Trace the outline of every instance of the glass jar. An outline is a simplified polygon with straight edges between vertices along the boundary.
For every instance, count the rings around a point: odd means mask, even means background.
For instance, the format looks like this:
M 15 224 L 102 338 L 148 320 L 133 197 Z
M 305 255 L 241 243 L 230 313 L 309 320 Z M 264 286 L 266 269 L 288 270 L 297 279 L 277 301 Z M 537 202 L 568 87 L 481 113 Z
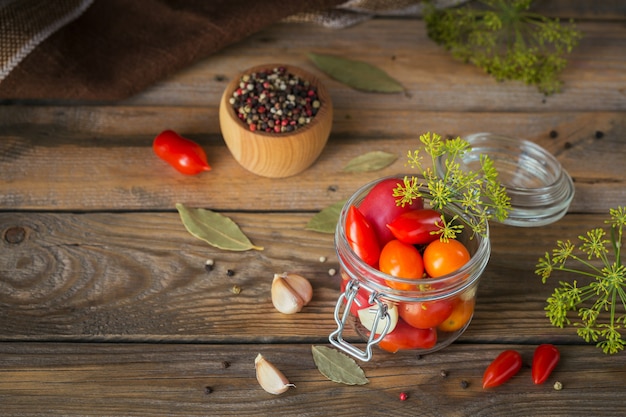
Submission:
M 472 257 L 463 267 L 452 273 L 437 278 L 409 279 L 396 278 L 366 264 L 350 247 L 345 232 L 346 215 L 351 205 L 359 206 L 363 199 L 377 183 L 388 178 L 381 178 L 362 187 L 347 201 L 341 211 L 335 235 L 335 243 L 340 266 L 343 290 L 337 302 L 334 315 L 338 328 L 328 337 L 332 345 L 361 360 L 368 361 L 372 358 L 372 347 L 377 344 L 386 351 L 411 350 L 420 354 L 430 353 L 441 349 L 453 342 L 466 330 L 473 315 L 478 281 L 490 257 L 490 243 L 487 229 L 484 236 L 473 235 L 468 223 L 469 215 L 459 206 L 449 204 L 444 213 L 449 219 L 457 214 L 459 222 L 466 225 L 457 239 L 463 243 Z M 444 321 L 431 327 L 419 328 L 410 325 L 400 317 L 393 331 L 388 331 L 400 309 L 435 312 L 440 311 L 449 312 Z M 342 332 L 350 323 L 362 337 L 366 346 L 361 348 L 345 340 Z M 372 316 L 368 325 L 375 332 L 370 332 L 361 322 L 363 309 Z M 419 189 L 424 197 L 424 207 L 428 207 L 429 199 L 428 188 Z
M 557 221 L 566 214 L 573 199 L 575 190 L 571 177 L 556 158 L 547 150 L 531 141 L 489 133 L 475 133 L 464 138 L 472 148 L 457 160 L 462 170 L 478 172 L 481 155 L 488 155 L 499 175 L 499 180 L 505 188 L 510 198 L 512 207 L 504 224 L 521 227 L 533 227 L 546 225 Z M 444 175 L 446 155 L 442 155 L 436 161 L 438 175 Z

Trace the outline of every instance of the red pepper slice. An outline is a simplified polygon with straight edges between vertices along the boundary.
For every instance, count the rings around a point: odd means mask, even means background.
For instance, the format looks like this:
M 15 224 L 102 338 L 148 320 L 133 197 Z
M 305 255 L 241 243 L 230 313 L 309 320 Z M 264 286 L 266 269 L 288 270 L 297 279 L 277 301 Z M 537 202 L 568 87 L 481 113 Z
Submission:
M 558 363 L 560 358 L 560 352 L 553 344 L 542 344 L 537 347 L 534 353 L 532 367 L 532 379 L 535 384 L 541 384 L 545 382 Z
M 200 145 L 189 139 L 182 137 L 172 130 L 166 130 L 157 135 L 153 143 L 153 149 L 156 155 L 167 162 L 178 171 L 186 175 L 194 175 L 204 171 L 209 171 L 211 168 L 207 162 L 206 154 Z
M 522 366 L 522 358 L 519 352 L 512 350 L 505 350 L 496 357 L 487 368 L 483 376 L 483 388 L 489 388 L 498 386 L 502 384 L 518 373 Z

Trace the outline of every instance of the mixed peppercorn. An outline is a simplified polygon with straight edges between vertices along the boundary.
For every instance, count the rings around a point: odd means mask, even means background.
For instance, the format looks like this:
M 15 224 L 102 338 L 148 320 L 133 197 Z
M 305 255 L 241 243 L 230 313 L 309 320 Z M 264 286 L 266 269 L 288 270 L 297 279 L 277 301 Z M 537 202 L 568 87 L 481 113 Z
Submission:
M 308 124 L 317 113 L 321 105 L 316 88 L 308 81 L 288 72 L 285 67 L 275 67 L 275 68 L 243 75 L 238 86 L 229 100 L 238 118 L 252 131 L 260 131 L 268 133 L 284 133 L 291 132 Z

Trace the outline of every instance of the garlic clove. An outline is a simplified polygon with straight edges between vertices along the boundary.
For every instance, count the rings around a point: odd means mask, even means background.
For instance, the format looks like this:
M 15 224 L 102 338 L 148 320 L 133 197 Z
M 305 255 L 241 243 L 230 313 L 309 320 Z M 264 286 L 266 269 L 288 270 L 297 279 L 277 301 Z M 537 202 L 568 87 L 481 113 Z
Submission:
M 256 378 L 262 388 L 268 393 L 276 395 L 281 394 L 288 390 L 291 387 L 295 387 L 295 385 L 290 383 L 281 371 L 276 368 L 272 363 L 267 360 L 259 353 L 255 359 Z
M 309 303 L 312 298 L 312 287 L 309 281 L 305 278 L 299 275 L 291 273 L 285 273 L 281 274 L 275 274 L 272 282 L 271 293 L 272 302 L 275 308 L 280 312 L 286 314 L 293 314 L 299 312 L 303 306 Z
M 369 331 L 374 331 L 375 334 L 381 334 L 385 327 L 387 321 L 387 317 L 383 316 L 375 324 L 376 316 L 379 308 L 376 304 L 368 307 L 358 310 L 359 319 L 362 325 Z M 390 323 L 387 334 L 391 333 L 396 327 L 399 317 L 398 309 L 395 304 L 385 303 L 387 307 L 388 318 Z

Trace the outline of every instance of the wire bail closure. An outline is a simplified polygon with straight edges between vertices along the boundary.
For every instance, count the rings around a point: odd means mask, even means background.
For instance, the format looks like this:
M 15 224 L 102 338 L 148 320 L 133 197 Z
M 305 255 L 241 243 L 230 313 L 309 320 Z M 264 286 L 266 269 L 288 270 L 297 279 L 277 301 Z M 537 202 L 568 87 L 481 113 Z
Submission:
M 377 344 L 387 335 L 391 322 L 387 309 L 387 305 L 379 299 L 379 294 L 371 289 L 355 280 L 351 280 L 346 286 L 345 290 L 339 297 L 334 312 L 334 317 L 337 324 L 337 329 L 329 335 L 329 340 L 332 345 L 360 360 L 367 362 L 372 358 L 372 347 Z M 364 351 L 343 339 L 343 331 L 348 318 L 352 304 L 356 302 L 359 307 L 359 302 L 355 298 L 361 286 L 367 291 L 370 292 L 369 303 L 378 305 L 372 328 L 376 329 L 380 320 L 385 320 L 385 325 L 383 330 L 378 336 L 371 330 Z M 342 316 L 339 315 L 345 299 L 345 305 Z

